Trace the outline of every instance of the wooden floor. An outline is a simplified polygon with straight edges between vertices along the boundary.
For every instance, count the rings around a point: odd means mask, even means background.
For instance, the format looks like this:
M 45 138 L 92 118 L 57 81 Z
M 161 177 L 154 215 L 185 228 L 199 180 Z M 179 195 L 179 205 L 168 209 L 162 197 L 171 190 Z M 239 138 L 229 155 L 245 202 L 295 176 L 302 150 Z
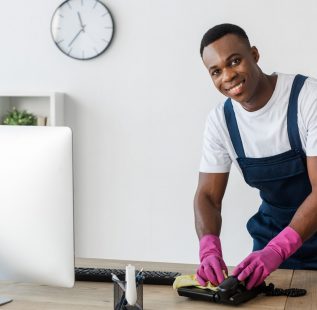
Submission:
M 2 310 L 90 310 L 113 309 L 113 285 L 109 283 L 81 282 L 76 282 L 74 288 L 68 289 L 31 284 L 6 282 L 0 282 L 0 296 L 7 296 L 13 298 L 13 302 L 1 307 Z M 309 291 L 306 296 L 297 298 L 288 298 L 284 296 L 275 297 L 259 296 L 252 300 L 238 307 L 238 309 L 275 310 L 290 309 L 303 310 L 301 309 L 317 310 L 317 271 L 305 271 L 277 270 L 268 278 L 266 282 L 273 282 L 277 287 L 284 288 L 292 287 L 305 288 Z M 235 309 L 231 306 L 221 305 L 208 302 L 196 301 L 180 296 L 169 286 L 144 285 L 144 309 L 151 310 L 200 309 L 198 310 L 227 309 Z M 76 266 L 89 267 L 124 268 L 129 263 L 133 264 L 138 268 L 142 267 L 146 270 L 155 270 L 178 271 L 184 274 L 190 274 L 195 272 L 196 265 L 122 261 L 103 260 L 93 259 L 76 259 Z

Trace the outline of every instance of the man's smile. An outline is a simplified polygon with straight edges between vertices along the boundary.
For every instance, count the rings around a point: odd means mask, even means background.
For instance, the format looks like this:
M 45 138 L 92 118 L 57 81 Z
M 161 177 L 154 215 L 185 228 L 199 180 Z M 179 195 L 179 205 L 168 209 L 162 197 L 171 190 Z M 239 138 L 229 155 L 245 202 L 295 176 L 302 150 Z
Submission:
M 243 86 L 245 82 L 245 80 L 244 80 L 240 82 L 239 83 L 232 86 L 228 88 L 225 88 L 225 91 L 231 96 L 235 96 L 241 93 L 243 89 Z

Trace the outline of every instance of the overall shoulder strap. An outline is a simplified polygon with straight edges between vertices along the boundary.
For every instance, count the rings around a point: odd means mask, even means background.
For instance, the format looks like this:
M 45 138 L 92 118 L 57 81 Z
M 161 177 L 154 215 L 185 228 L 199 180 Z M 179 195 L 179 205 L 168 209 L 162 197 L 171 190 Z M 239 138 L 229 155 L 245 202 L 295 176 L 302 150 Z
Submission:
M 301 90 L 307 77 L 299 74 L 295 76 L 293 83 L 290 96 L 289 101 L 287 116 L 287 125 L 288 135 L 291 147 L 291 148 L 297 152 L 302 152 L 302 146 L 298 126 L 298 97 Z
M 232 103 L 230 98 L 228 98 L 225 103 L 224 106 L 224 110 L 225 118 L 231 141 L 235 150 L 235 151 L 239 158 L 245 158 L 245 154 L 240 134 L 238 126 L 233 108 Z

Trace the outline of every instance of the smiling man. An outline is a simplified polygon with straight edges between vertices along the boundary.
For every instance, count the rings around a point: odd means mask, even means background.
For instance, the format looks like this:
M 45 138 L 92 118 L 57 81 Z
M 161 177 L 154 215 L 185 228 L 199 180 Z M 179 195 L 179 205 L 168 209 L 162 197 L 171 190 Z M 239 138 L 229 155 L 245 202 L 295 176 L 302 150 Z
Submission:
M 258 65 L 259 53 L 256 47 L 251 46 L 245 31 L 236 25 L 228 24 L 220 24 L 208 30 L 201 41 L 200 53 L 204 64 L 217 90 L 229 98 L 211 111 L 207 119 L 198 185 L 194 201 L 195 221 L 196 229 L 200 242 L 200 264 L 196 276 L 200 284 L 204 286 L 208 280 L 215 285 L 223 281 L 224 277 L 223 271 L 227 273 L 227 268 L 222 256 L 221 243 L 219 238 L 221 227 L 221 207 L 232 162 L 237 166 L 247 184 L 258 189 L 262 202 L 257 213 L 248 220 L 247 228 L 253 239 L 253 252 L 244 259 L 233 271 L 233 275 L 247 282 L 247 289 L 260 285 L 269 274 L 278 268 L 303 269 L 317 269 L 317 106 L 317 80 L 303 76 L 277 73 L 270 75 L 263 73 Z M 244 208 L 237 203 L 236 208 Z

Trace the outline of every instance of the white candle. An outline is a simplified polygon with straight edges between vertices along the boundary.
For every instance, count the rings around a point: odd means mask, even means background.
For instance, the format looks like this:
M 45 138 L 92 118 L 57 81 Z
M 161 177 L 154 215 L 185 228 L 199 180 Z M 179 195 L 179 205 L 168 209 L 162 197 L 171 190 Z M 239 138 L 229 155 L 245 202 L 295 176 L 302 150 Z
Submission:
M 126 266 L 126 279 L 125 277 L 126 283 L 126 299 L 129 305 L 135 305 L 137 301 L 136 281 L 135 280 L 135 266 L 130 265 Z

